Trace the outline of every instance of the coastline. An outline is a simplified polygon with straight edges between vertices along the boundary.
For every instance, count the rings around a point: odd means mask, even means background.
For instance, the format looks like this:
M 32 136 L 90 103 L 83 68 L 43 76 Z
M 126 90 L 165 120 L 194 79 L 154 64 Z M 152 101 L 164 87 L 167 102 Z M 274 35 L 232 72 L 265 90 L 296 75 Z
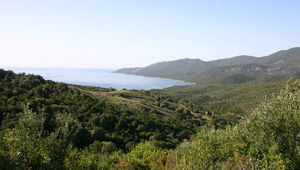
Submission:
M 114 73 L 125 74 L 129 75 L 133 75 L 146 77 L 155 78 L 169 80 L 177 81 L 185 83 L 189 83 L 189 85 L 195 85 L 198 83 L 190 82 L 182 80 L 175 79 L 169 78 L 160 77 L 150 76 L 141 75 L 132 73 L 128 73 L 116 72 L 111 72 Z
M 170 78 L 157 77 L 151 76 L 144 76 L 147 77 L 156 78 L 170 80 L 177 81 L 185 83 L 189 83 L 191 85 L 196 85 L 197 83 L 185 81 L 183 80 L 174 79 Z M 142 76 L 144 75 L 140 75 L 138 76 Z M 135 75 L 137 75 L 136 73 Z
M 42 76 L 45 80 L 51 80 L 57 82 L 63 82 L 68 84 L 97 87 L 108 88 L 122 89 L 123 88 L 140 90 L 143 89 L 161 89 L 176 86 L 191 86 L 197 83 L 188 82 L 186 81 L 167 78 L 150 76 L 145 76 L 136 74 L 118 73 L 121 75 L 110 75 L 108 74 L 116 73 L 114 69 L 97 69 L 93 70 L 87 69 L 77 69 L 71 68 L 73 69 L 67 68 L 60 69 L 50 68 L 33 68 L 11 67 L 13 68 L 4 67 L 3 69 L 12 71 L 16 73 L 24 73 L 29 74 L 38 75 Z M 119 76 L 127 76 L 132 75 L 129 77 L 124 79 L 118 79 Z M 151 78 L 155 79 L 157 80 L 151 80 Z M 88 73 L 91 76 L 87 76 Z M 105 81 L 100 81 L 103 79 Z M 103 78 L 99 78 L 102 76 Z

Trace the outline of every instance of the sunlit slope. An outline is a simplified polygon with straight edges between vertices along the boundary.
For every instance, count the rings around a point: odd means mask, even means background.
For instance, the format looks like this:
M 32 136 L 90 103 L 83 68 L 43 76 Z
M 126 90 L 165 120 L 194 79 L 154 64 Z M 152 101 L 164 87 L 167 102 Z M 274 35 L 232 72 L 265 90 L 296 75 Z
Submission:
M 263 57 L 243 56 L 239 56 L 231 58 L 206 62 L 199 59 L 184 59 L 173 61 L 156 63 L 146 67 L 142 68 L 121 69 L 116 72 L 134 74 L 150 76 L 170 78 L 200 83 L 207 82 L 236 83 L 242 83 L 256 80 L 259 81 L 275 80 L 279 78 L 296 77 L 300 76 L 300 47 L 296 47 L 287 50 L 283 50 L 267 56 Z

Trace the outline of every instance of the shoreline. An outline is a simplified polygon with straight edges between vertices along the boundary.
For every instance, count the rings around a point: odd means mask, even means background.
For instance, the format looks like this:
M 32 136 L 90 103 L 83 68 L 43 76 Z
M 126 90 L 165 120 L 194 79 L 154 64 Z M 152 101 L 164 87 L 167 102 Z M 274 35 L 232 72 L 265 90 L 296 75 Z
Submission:
M 169 80 L 177 81 L 185 83 L 189 83 L 191 85 L 196 85 L 197 83 L 185 81 L 183 80 L 174 79 L 170 78 L 159 77 L 151 76 L 140 75 L 138 74 L 129 73 L 115 72 L 111 72 L 114 73 L 125 74 L 129 75 L 133 75 L 146 77 L 155 78 Z
M 112 87 L 113 85 L 109 87 L 105 86 L 107 85 L 84 82 L 78 81 L 80 82 L 75 82 L 74 80 L 70 81 L 67 79 L 64 80 L 60 78 L 58 79 L 52 76 L 48 77 L 50 76 L 48 74 L 44 74 L 46 69 L 46 73 L 50 72 L 51 74 L 51 70 L 58 70 L 53 68 L 52 68 L 48 70 L 48 68 L 16 68 L 3 67 L 4 70 L 8 70 L 12 71 L 17 74 L 23 73 L 28 74 L 38 75 L 43 77 L 43 79 L 48 80 L 49 80 L 60 83 L 61 82 L 72 85 L 87 86 L 105 88 L 112 88 L 119 89 L 119 86 L 116 86 Z M 170 83 L 174 85 L 167 87 L 161 87 L 161 86 L 149 88 L 150 89 L 162 89 L 177 86 L 187 86 L 196 85 L 197 83 L 190 82 L 182 80 L 180 80 L 169 78 L 160 77 L 150 76 L 141 75 L 130 73 L 126 73 L 116 72 L 113 70 L 108 70 L 104 69 L 106 73 L 117 73 L 125 75 L 130 75 L 143 77 L 147 78 L 151 78 L 165 80 L 170 80 L 175 82 L 171 83 L 173 82 L 164 82 L 166 83 Z M 135 88 L 130 86 L 130 89 L 134 89 L 138 90 L 147 89 L 145 88 L 135 87 Z M 67 67 L 66 70 L 69 70 Z M 176 83 L 175 81 L 177 81 L 177 85 Z

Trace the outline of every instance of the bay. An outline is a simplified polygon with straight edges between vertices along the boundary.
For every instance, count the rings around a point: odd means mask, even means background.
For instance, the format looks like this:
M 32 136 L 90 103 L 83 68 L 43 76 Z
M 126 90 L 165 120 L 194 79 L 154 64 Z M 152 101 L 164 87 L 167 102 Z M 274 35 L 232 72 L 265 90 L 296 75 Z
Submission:
M 118 73 L 112 73 L 117 69 L 95 69 L 61 68 L 31 68 L 9 67 L 5 68 L 5 70 L 11 70 L 17 73 L 22 73 L 40 75 L 47 80 L 52 80 L 58 82 L 62 82 L 71 84 L 92 86 L 99 87 L 121 89 L 125 88 L 126 89 L 135 89 L 139 90 L 144 89 L 160 89 L 175 86 L 179 86 L 190 85 L 191 83 L 181 81 L 159 78 L 147 77 L 143 76 L 133 75 Z

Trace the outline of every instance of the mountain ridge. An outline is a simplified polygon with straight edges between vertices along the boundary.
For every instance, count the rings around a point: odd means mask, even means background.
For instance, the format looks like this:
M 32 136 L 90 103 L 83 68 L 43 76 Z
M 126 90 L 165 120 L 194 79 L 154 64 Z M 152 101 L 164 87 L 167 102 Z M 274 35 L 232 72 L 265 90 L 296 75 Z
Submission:
M 245 55 L 236 56 L 231 58 L 209 61 L 203 61 L 200 59 L 191 59 L 187 58 L 176 60 L 155 63 L 145 67 L 127 68 L 120 69 L 115 72 L 120 73 L 133 74 L 146 76 L 168 78 L 175 79 L 197 83 L 208 82 L 225 82 L 227 77 L 239 77 L 248 81 L 236 80 L 240 83 L 259 79 L 267 79 L 279 76 L 284 77 L 293 76 L 298 77 L 300 70 L 300 47 L 295 47 L 287 50 L 281 50 L 266 56 L 260 57 Z M 235 84 L 235 81 L 231 82 Z

